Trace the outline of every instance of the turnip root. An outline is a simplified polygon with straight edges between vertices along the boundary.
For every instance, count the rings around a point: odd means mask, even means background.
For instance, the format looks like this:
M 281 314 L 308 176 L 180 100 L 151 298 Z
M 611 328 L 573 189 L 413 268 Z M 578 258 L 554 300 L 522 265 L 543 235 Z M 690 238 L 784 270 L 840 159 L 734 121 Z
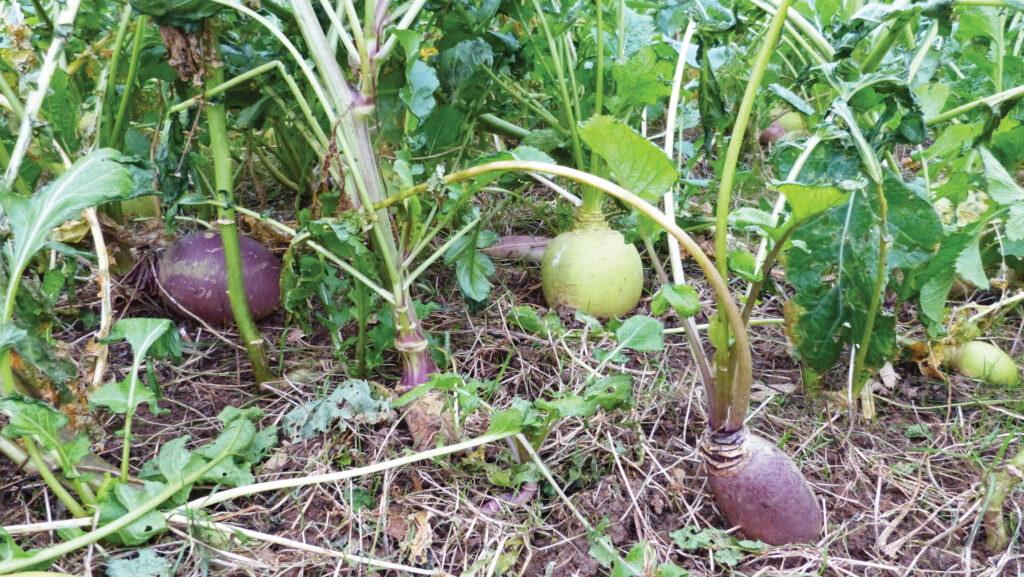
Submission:
M 193 315 L 209 323 L 226 324 L 234 319 L 228 296 L 226 267 L 220 233 L 205 230 L 181 238 L 166 251 L 160 262 L 158 278 L 164 300 L 173 309 L 183 315 Z M 280 264 L 276 256 L 258 242 L 240 235 L 239 241 L 244 271 L 244 282 L 247 301 L 253 317 L 258 320 L 267 316 L 277 307 L 280 299 Z
M 538 262 L 542 260 L 545 251 L 552 239 L 547 237 L 513 235 L 501 237 L 498 242 L 488 247 L 479 250 L 480 252 L 492 258 L 505 259 L 518 259 Z
M 597 317 L 608 318 L 627 314 L 639 303 L 643 287 L 643 269 L 639 254 L 634 245 L 626 243 L 622 235 L 605 224 L 600 214 L 588 215 L 582 212 L 573 229 L 554 238 L 544 252 L 541 271 L 544 297 L 549 306 L 565 305 Z
M 823 524 L 823 513 L 808 484 L 792 459 L 771 443 L 743 428 L 732 434 L 715 433 L 702 445 L 709 482 L 716 503 L 730 524 L 739 526 L 747 537 L 772 545 L 814 542 L 820 536 Z
M 1021 379 L 1019 370 L 1011 357 L 994 345 L 981 341 L 972 341 L 951 348 L 946 356 L 945 363 L 966 377 L 980 379 L 993 384 L 1003 386 L 1011 386 L 1019 384 Z

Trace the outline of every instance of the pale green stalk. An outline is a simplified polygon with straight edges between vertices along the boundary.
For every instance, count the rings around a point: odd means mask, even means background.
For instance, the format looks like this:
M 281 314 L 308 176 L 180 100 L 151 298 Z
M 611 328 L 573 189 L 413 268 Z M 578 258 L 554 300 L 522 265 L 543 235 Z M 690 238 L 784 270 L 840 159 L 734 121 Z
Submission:
M 780 0 L 779 5 L 752 65 L 745 92 L 737 112 L 724 163 L 716 210 L 715 253 L 717 271 L 723 279 L 727 274 L 728 246 L 728 215 L 730 211 L 732 188 L 747 126 L 763 76 L 777 44 L 792 0 Z M 749 388 L 722 385 L 733 382 L 728 342 L 730 338 L 728 326 L 723 323 L 721 330 L 713 331 L 709 334 L 716 347 L 716 368 L 717 372 L 715 398 L 711 400 L 711 412 L 709 423 L 713 431 L 733 432 L 742 428 L 749 402 Z M 720 299 L 725 298 L 728 292 L 718 293 Z
M 39 72 L 36 90 L 31 93 L 26 103 L 21 120 L 18 136 L 11 154 L 11 159 L 0 185 L 0 194 L 10 190 L 18 174 L 22 162 L 28 150 L 33 132 L 33 128 L 45 98 L 69 36 L 63 33 L 54 35 Z M 72 30 L 82 0 L 67 0 L 56 22 L 56 30 Z M 4 213 L 0 208 L 0 219 Z

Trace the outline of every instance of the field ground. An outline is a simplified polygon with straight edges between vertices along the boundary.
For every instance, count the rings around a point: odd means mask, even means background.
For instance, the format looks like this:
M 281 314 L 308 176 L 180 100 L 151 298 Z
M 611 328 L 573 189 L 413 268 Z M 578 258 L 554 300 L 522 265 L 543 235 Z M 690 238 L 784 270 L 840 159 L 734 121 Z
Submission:
M 779 326 L 755 329 L 755 398 L 749 421 L 753 429 L 780 445 L 799 462 L 826 510 L 826 532 L 817 544 L 743 551 L 728 539 L 683 550 L 669 534 L 678 530 L 727 529 L 708 492 L 696 449 L 705 421 L 699 384 L 682 335 L 668 335 L 664 353 L 634 354 L 626 365 L 610 367 L 634 375 L 634 407 L 583 420 L 571 418 L 558 423 L 538 453 L 572 503 L 594 526 L 604 522 L 604 532 L 624 556 L 639 540 L 647 543 L 649 569 L 670 561 L 693 575 L 1004 576 L 1024 574 L 1020 535 L 1024 500 L 1019 490 L 1006 502 L 1013 542 L 1008 552 L 990 557 L 984 550 L 984 531 L 979 520 L 981 478 L 1000 452 L 1016 452 L 1024 425 L 1024 405 L 1016 391 L 995 391 L 954 375 L 948 383 L 924 380 L 914 365 L 896 366 L 896 381 L 876 389 L 877 419 L 870 423 L 852 416 L 839 401 L 845 375 L 827 374 L 823 391 L 805 391 Z M 508 447 L 498 445 L 342 482 L 263 494 L 220 505 L 210 513 L 213 520 L 263 534 L 240 542 L 178 524 L 152 547 L 177 564 L 176 575 L 273 576 L 381 574 L 356 561 L 337 558 L 339 551 L 396 564 L 386 575 L 443 572 L 455 575 L 591 576 L 609 574 L 589 553 L 587 531 L 549 484 L 542 483 L 539 497 L 523 506 L 503 506 L 498 514 L 484 514 L 480 506 L 502 491 L 488 481 L 488 474 L 513 466 Z M 279 424 L 291 408 L 328 393 L 343 377 L 343 365 L 323 330 L 307 335 L 277 314 L 262 324 L 285 378 L 262 390 L 252 385 L 231 331 L 216 334 L 188 320 L 179 324 L 187 355 L 179 366 L 159 365 L 167 413 L 155 418 L 143 410 L 136 418 L 134 460 L 140 463 L 154 455 L 163 442 L 187 433 L 199 444 L 219 431 L 213 418 L 225 405 L 261 407 L 264 426 Z M 437 341 L 450 350 L 450 369 L 468 379 L 502 379 L 488 404 L 504 408 L 514 396 L 531 399 L 579 386 L 593 365 L 592 350 L 608 345 L 567 314 L 560 315 L 572 332 L 561 340 L 528 334 L 506 321 L 512 304 L 542 306 L 538 267 L 530 265 L 500 265 L 491 305 L 477 315 L 468 313 L 449 277 L 428 278 L 420 293 L 442 306 L 424 322 Z M 398 412 L 378 425 L 340 426 L 330 433 L 299 442 L 283 442 L 257 470 L 258 481 L 318 474 L 386 461 L 410 452 L 411 438 Z M 27 477 L 4 460 L 0 504 L 3 526 L 63 517 L 37 477 Z M 74 574 L 95 574 L 104 557 L 136 555 L 98 546 L 61 561 L 52 569 Z M 92 423 L 103 456 L 118 461 L 120 417 Z M 131 300 L 129 316 L 166 316 L 157 300 L 121 285 L 119 305 Z M 488 418 L 479 410 L 457 425 L 463 439 L 485 432 Z M 1006 318 L 1006 346 L 1018 359 L 1023 350 L 1019 318 Z M 122 377 L 131 353 L 121 344 L 112 348 L 113 372 Z M 770 298 L 754 317 L 779 317 L 781 310 Z M 30 544 L 42 547 L 58 540 L 52 533 L 39 533 Z M 83 335 L 60 335 L 64 342 L 84 343 Z

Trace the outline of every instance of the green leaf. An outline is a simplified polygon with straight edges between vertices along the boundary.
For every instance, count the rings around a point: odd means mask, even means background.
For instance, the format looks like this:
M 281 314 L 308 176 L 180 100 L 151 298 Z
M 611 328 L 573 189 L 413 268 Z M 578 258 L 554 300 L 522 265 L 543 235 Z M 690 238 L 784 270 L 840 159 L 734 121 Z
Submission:
M 615 331 L 616 341 L 620 347 L 642 352 L 659 351 L 664 349 L 664 326 L 661 321 L 642 315 L 638 315 L 629 318 Z
M 815 184 L 783 183 L 775 187 L 780 193 L 784 194 L 792 210 L 792 221 L 797 224 L 812 216 L 846 203 L 849 199 L 852 189 L 863 187 L 864 182 L 848 182 L 839 184 Z
M 672 187 L 678 179 L 678 175 L 672 163 L 662 150 L 641 136 L 624 123 L 606 116 L 597 116 L 588 121 L 580 131 L 580 136 L 608 165 L 618 183 L 638 196 L 649 199 L 657 199 Z
M 123 158 L 115 149 L 99 149 L 79 159 L 57 179 L 30 198 L 26 198 L 10 193 L 0 196 L 0 204 L 7 213 L 14 239 L 5 248 L 9 275 L 8 288 L 12 289 L 32 257 L 46 245 L 48 235 L 52 229 L 77 216 L 86 208 L 127 197 L 133 192 L 133 180 L 131 171 L 123 164 Z M 13 291 L 8 289 L 6 294 L 9 299 Z
M 34 552 L 25 552 L 10 535 L 8 531 L 0 527 L 0 562 L 30 558 Z M 45 562 L 25 567 L 25 571 L 45 571 L 53 562 Z
M 1024 240 L 1024 204 L 1016 204 L 1010 207 L 1005 226 L 1005 234 L 1010 241 L 1019 241 Z
M 1024 191 L 1018 186 L 1013 178 L 996 158 L 986 149 L 982 147 L 978 149 L 983 160 L 985 176 L 988 184 L 987 194 L 997 203 L 1007 205 L 1024 202 Z
M 60 431 L 68 422 L 67 416 L 44 402 L 14 394 L 0 399 L 0 411 L 8 414 L 8 424 L 1 432 L 6 438 L 17 439 L 28 436 L 36 440 L 46 449 L 57 453 L 64 475 L 69 478 L 76 478 L 78 474 L 75 467 L 88 452 L 89 446 L 88 437 L 83 433 L 66 440 L 62 439 Z
M 608 567 L 618 560 L 619 556 L 609 536 L 603 532 L 608 520 L 605 520 L 595 528 L 587 530 L 587 539 L 590 545 L 588 553 L 604 567 Z
M 492 435 L 513 435 L 521 431 L 524 424 L 525 414 L 520 408 L 510 408 L 496 412 L 491 416 L 490 425 L 487 434 Z
M 624 374 L 618 374 L 600 379 L 587 386 L 584 395 L 586 401 L 600 407 L 606 411 L 610 411 L 632 406 L 633 402 L 632 377 Z
M 681 318 L 687 318 L 692 317 L 699 313 L 702 309 L 699 295 L 692 287 L 685 285 L 665 285 L 655 294 L 651 305 L 652 313 L 659 316 L 665 313 L 670 305 Z
M 457 280 L 461 291 L 470 300 L 480 302 L 487 300 L 492 286 L 489 279 L 494 273 L 495 269 L 491 259 L 477 250 L 491 245 L 499 240 L 498 235 L 492 231 L 484 230 L 460 238 L 445 252 L 445 264 L 455 263 Z
M 28 337 L 28 332 L 12 323 L 0 324 L 0 352 L 13 347 L 21 342 Z
M 131 511 L 142 508 L 150 500 L 166 488 L 163 483 L 146 481 L 141 489 L 125 483 L 116 483 L 110 492 L 100 497 L 99 504 L 100 512 L 99 519 L 101 525 L 110 523 L 122 517 Z M 150 510 L 138 519 L 108 538 L 115 543 L 132 546 L 144 543 L 154 536 L 167 530 L 165 516 L 156 510 Z
M 129 559 L 108 558 L 106 573 L 107 577 L 173 577 L 174 571 L 173 564 L 168 560 L 156 554 L 153 550 L 145 549 L 139 551 L 136 557 Z
M 714 559 L 718 562 L 729 567 L 733 567 L 740 563 L 745 556 L 744 552 L 738 549 L 732 548 L 716 549 L 713 554 Z
M 977 288 L 986 289 L 989 287 L 989 280 L 984 270 L 980 249 L 980 236 L 976 236 L 964 249 L 959 255 L 956 260 L 955 270 L 963 279 L 974 284 Z
M 710 548 L 715 541 L 716 531 L 721 531 L 716 529 L 699 529 L 693 526 L 686 526 L 676 531 L 669 533 L 669 537 L 672 539 L 676 546 L 685 551 Z
M 528 161 L 541 162 L 551 164 L 558 164 L 548 154 L 537 148 L 525 145 L 521 145 L 510 151 L 512 155 L 515 159 L 522 161 Z
M 645 567 L 647 544 L 642 541 L 635 544 L 624 559 L 619 558 L 614 561 L 611 577 L 633 577 L 641 575 Z
M 664 563 L 657 568 L 656 577 L 689 577 L 690 575 L 688 571 L 672 563 Z
M 181 352 L 177 331 L 173 330 L 174 325 L 168 319 L 138 318 L 129 318 L 117 321 L 105 342 L 128 341 L 133 351 L 133 360 L 129 375 L 124 381 L 106 384 L 92 393 L 89 398 L 90 402 L 95 405 L 108 407 L 111 411 L 120 414 L 133 413 L 142 402 L 149 403 L 150 412 L 155 415 L 161 414 L 157 404 L 158 398 L 156 393 L 145 386 L 138 377 L 139 370 L 151 349 L 160 357 L 180 356 Z
M 527 305 L 518 305 L 511 308 L 508 319 L 513 325 L 522 329 L 531 334 L 545 337 L 564 334 L 566 330 L 555 312 L 550 312 L 542 318 L 537 314 L 536 310 Z
M 659 61 L 653 49 L 648 46 L 643 48 L 633 56 L 623 61 L 615 63 L 612 68 L 612 75 L 616 85 L 615 95 L 609 98 L 608 105 L 614 116 L 620 117 L 630 110 L 656 104 L 671 93 L 670 83 L 673 71 L 671 65 L 666 62 Z
M 400 98 L 414 115 L 422 121 L 435 109 L 436 101 L 433 95 L 440 85 L 436 71 L 420 59 L 414 59 L 407 69 L 407 86 L 401 89 Z
M 729 269 L 748 282 L 756 282 L 761 276 L 756 269 L 756 264 L 754 255 L 747 250 L 737 249 L 730 249 L 727 256 Z
M 150 413 L 155 416 L 170 412 L 166 409 L 161 410 L 156 403 L 160 400 L 155 393 L 138 380 L 134 379 L 135 387 L 132 386 L 133 379 L 129 377 L 121 381 L 108 383 L 95 390 L 89 397 L 89 404 L 96 406 L 105 407 L 113 413 L 120 414 L 134 413 L 139 405 L 143 403 L 148 403 Z
M 351 426 L 359 423 L 376 424 L 391 418 L 391 405 L 388 400 L 375 398 L 368 383 L 362 380 L 351 379 L 338 384 L 328 397 L 297 407 L 286 414 L 283 421 L 284 432 L 294 440 L 305 440 L 327 432 L 339 424 Z

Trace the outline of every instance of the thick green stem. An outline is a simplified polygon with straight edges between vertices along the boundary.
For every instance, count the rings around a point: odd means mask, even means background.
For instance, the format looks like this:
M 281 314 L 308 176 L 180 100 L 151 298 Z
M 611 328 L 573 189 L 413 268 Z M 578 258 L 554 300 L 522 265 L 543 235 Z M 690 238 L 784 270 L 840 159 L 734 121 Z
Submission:
M 133 40 L 133 45 L 128 74 L 125 83 L 125 87 L 118 106 L 115 124 L 110 137 L 109 146 L 119 150 L 123 147 L 124 140 L 128 122 L 127 113 L 128 104 L 132 99 L 140 65 L 146 27 L 148 20 L 148 16 L 142 15 L 136 24 L 135 34 Z
M 33 464 L 37 469 L 40 475 L 50 489 L 75 517 L 84 517 L 89 516 L 87 512 L 64 487 L 53 473 L 48 467 L 34 440 L 26 436 L 22 440 L 26 451 L 29 455 Z
M 116 109 L 114 105 L 120 67 L 121 56 L 124 43 L 131 20 L 133 9 L 130 5 L 126 3 L 123 10 L 119 24 L 107 76 L 107 82 L 103 98 L 103 118 L 100 137 L 101 145 L 108 146 L 112 135 Z
M 727 277 L 728 237 L 728 217 L 730 210 L 732 188 L 747 126 L 764 73 L 777 44 L 792 0 L 781 0 L 752 66 L 745 92 L 737 113 L 726 155 L 716 209 L 716 265 L 719 275 L 723 278 Z M 749 390 L 743 391 L 730 387 L 716 386 L 714 398 L 710 400 L 712 428 L 724 427 L 724 432 L 733 432 L 742 428 L 749 399 Z M 728 326 L 721 322 L 721 328 L 710 332 L 711 338 L 716 347 L 716 369 L 719 383 L 733 381 L 730 377 L 732 366 L 728 344 L 730 338 Z M 719 299 L 726 298 L 729 292 L 719 293 Z
M 573 153 L 576 164 L 580 169 L 585 169 L 581 141 L 573 112 L 574 108 L 574 102 L 570 95 L 562 60 L 554 37 L 547 22 L 546 17 L 538 0 L 532 0 L 537 18 L 541 24 L 550 51 L 558 85 L 562 108 L 562 112 L 566 115 L 568 128 L 572 138 Z
M 925 120 L 927 126 L 931 126 L 948 121 L 975 108 L 982 106 L 987 106 L 994 107 L 1004 102 L 1024 96 L 1024 84 L 1017 87 L 976 100 L 950 110 L 939 115 Z
M 521 140 L 529 136 L 530 131 L 519 126 L 511 123 L 494 115 L 489 113 L 479 115 L 478 119 L 481 123 L 494 132 L 500 134 Z
M 248 305 L 244 283 L 244 274 L 234 210 L 232 162 L 228 140 L 226 105 L 222 100 L 216 100 L 206 107 L 211 152 L 213 156 L 214 182 L 217 199 L 220 203 L 217 208 L 217 223 L 222 242 L 227 272 L 228 296 L 232 311 L 253 370 L 254 378 L 258 384 L 274 379 L 267 362 L 266 344 L 253 319 Z M 209 66 L 208 85 L 215 87 L 224 81 L 224 66 Z M 210 41 L 211 60 L 217 60 L 217 35 L 215 31 Z
M 859 346 L 855 356 L 853 370 L 853 385 L 852 394 L 854 398 L 858 397 L 867 379 L 863 371 L 873 331 L 873 327 L 881 301 L 887 275 L 887 254 L 889 243 L 887 228 L 887 202 L 885 198 L 884 189 L 880 180 L 874 183 L 876 196 L 879 204 L 879 249 L 876 276 L 870 303 L 866 312 L 866 322 Z

